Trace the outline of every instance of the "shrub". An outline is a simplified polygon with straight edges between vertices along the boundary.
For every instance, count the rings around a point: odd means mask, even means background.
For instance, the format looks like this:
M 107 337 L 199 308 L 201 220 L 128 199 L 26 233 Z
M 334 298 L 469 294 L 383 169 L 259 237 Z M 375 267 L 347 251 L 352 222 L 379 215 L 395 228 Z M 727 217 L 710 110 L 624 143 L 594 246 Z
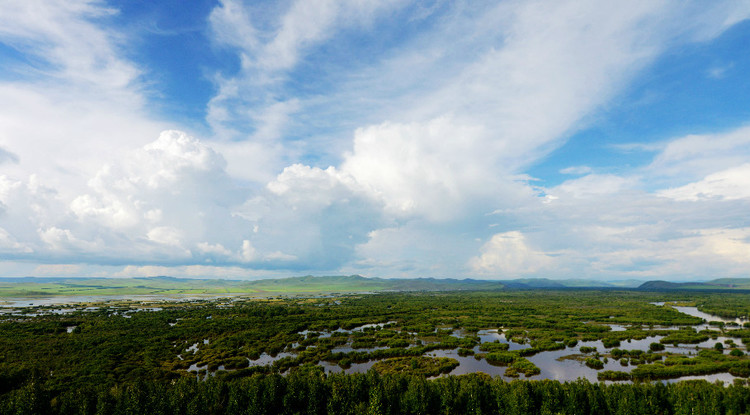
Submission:
M 649 349 L 652 351 L 663 351 L 665 348 L 664 344 L 663 344 L 655 342 L 650 344 Z

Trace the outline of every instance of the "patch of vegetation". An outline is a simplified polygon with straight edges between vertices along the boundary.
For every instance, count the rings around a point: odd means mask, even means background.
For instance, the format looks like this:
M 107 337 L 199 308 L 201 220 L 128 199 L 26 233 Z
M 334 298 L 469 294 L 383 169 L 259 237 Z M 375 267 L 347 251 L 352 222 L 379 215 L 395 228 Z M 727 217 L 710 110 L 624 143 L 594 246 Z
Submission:
M 480 349 L 475 358 L 505 367 L 507 377 L 538 375 L 540 370 L 525 356 L 577 346 L 579 341 L 619 341 L 621 345 L 656 334 L 667 337 L 646 351 L 613 347 L 603 351 L 581 345 L 581 362 L 600 369 L 604 359 L 618 359 L 634 367 L 632 372 L 601 371 L 599 380 L 646 380 L 724 372 L 739 376 L 750 376 L 750 358 L 735 347 L 743 339 L 750 339 L 750 328 L 726 330 L 720 335 L 738 340 L 723 343 L 722 348 L 732 349 L 727 355 L 711 348 L 700 350 L 697 356 L 674 356 L 658 348 L 664 344 L 695 342 L 714 333 L 697 332 L 689 326 L 702 321 L 672 309 L 649 304 L 658 301 L 687 301 L 709 308 L 750 302 L 745 294 L 682 293 L 674 294 L 618 291 L 533 291 L 495 291 L 491 292 L 445 292 L 293 297 L 241 298 L 145 304 L 121 301 L 73 306 L 66 313 L 53 312 L 53 307 L 37 307 L 4 316 L 0 324 L 0 413 L 25 413 L 17 405 L 39 405 L 39 413 L 91 413 L 95 410 L 72 410 L 84 401 L 89 409 L 112 402 L 125 405 L 134 403 L 123 391 L 148 394 L 158 389 L 167 402 L 188 402 L 182 393 L 203 393 L 213 398 L 214 388 L 225 391 L 221 402 L 230 402 L 229 395 L 247 404 L 249 397 L 288 396 L 283 389 L 259 390 L 245 388 L 268 387 L 264 380 L 300 391 L 307 387 L 353 392 L 346 402 L 367 402 L 381 390 L 357 389 L 350 382 L 373 382 L 374 387 L 394 387 L 377 376 L 400 381 L 398 388 L 448 388 L 442 393 L 455 396 L 459 387 L 474 388 L 481 384 L 503 389 L 505 384 L 473 375 L 467 383 L 454 377 L 430 383 L 425 378 L 453 369 L 458 361 L 427 356 L 433 350 L 454 350 L 465 357 Z M 328 376 L 321 373 L 322 365 L 345 368 L 369 362 L 377 369 L 366 376 Z M 505 343 L 480 343 L 479 330 L 503 330 L 506 338 L 531 347 L 510 351 Z M 558 393 L 563 384 L 548 381 L 543 393 Z M 611 331 L 609 323 L 627 325 L 627 330 Z M 343 402 L 320 398 L 325 407 Z M 654 329 L 650 326 L 678 326 L 684 329 Z M 201 412 L 180 407 L 178 413 Z M 210 413 L 226 413 L 224 406 Z M 197 366 L 204 372 L 188 371 Z M 294 406 L 281 402 L 282 409 Z
M 381 374 L 405 373 L 409 373 L 422 376 L 433 377 L 442 374 L 447 374 L 460 364 L 456 359 L 448 358 L 437 358 L 420 356 L 418 357 L 409 357 L 385 359 L 374 364 L 372 368 Z

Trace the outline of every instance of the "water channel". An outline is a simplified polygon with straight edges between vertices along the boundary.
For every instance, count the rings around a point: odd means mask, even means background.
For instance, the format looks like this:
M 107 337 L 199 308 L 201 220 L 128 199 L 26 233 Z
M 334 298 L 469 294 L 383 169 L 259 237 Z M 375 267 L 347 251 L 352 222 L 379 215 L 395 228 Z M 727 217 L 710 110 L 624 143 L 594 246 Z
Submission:
M 520 378 L 533 379 L 549 379 L 563 381 L 570 381 L 583 378 L 596 383 L 598 371 L 588 367 L 582 362 L 588 355 L 580 351 L 581 347 L 592 347 L 602 354 L 610 350 L 604 347 L 601 341 L 580 341 L 577 345 L 560 350 L 540 352 L 527 358 L 542 371 L 537 375 Z M 706 330 L 717 331 L 716 337 L 697 344 L 665 345 L 665 352 L 674 354 L 693 355 L 699 350 L 712 348 L 717 342 L 725 343 L 731 339 L 740 350 L 747 351 L 747 347 L 740 340 L 720 335 L 722 328 L 707 323 L 714 322 L 725 322 L 724 330 L 739 328 L 749 319 L 729 319 L 701 312 L 696 307 L 669 305 L 678 311 L 705 320 L 703 324 L 693 326 L 697 331 Z M 66 314 L 78 311 L 97 311 L 99 307 L 83 306 L 54 306 L 72 303 L 64 298 L 6 301 L 0 305 L 0 316 L 16 318 L 21 317 L 32 317 L 44 314 Z M 424 355 L 431 357 L 445 357 L 456 359 L 460 364 L 449 373 L 455 375 L 482 372 L 508 380 L 513 380 L 504 375 L 506 367 L 490 365 L 485 359 L 472 356 L 458 356 L 458 349 L 430 351 Z M 507 340 L 501 329 L 477 331 L 480 343 L 497 342 L 508 344 L 511 351 L 530 347 L 530 345 Z M 366 373 L 377 361 L 353 363 L 347 368 L 322 360 L 319 364 L 328 373 Z M 650 343 L 657 343 L 665 336 L 655 335 L 639 340 L 625 340 L 618 348 L 623 349 L 648 351 Z M 395 324 L 395 320 L 382 323 L 363 325 L 350 330 L 338 329 L 334 331 L 314 333 L 320 338 L 330 337 L 334 333 L 349 334 L 371 328 L 378 329 Z M 264 366 L 286 357 L 295 357 L 294 351 L 288 350 L 273 356 L 263 353 L 257 360 L 248 359 L 250 366 Z M 718 380 L 730 383 L 736 378 L 727 372 L 701 376 L 688 376 L 665 381 L 670 382 L 693 379 Z M 629 372 L 637 366 L 622 365 L 617 359 L 609 359 L 601 370 L 608 370 Z M 355 349 L 350 343 L 333 348 L 331 352 L 371 351 L 388 347 L 380 347 Z M 124 309 L 118 313 L 125 317 L 134 312 L 160 311 L 161 307 L 145 306 L 132 309 Z M 203 379 L 216 373 L 207 372 L 206 367 L 193 364 L 188 370 L 196 373 Z M 76 297 L 73 303 L 102 300 L 98 297 Z M 608 323 L 612 331 L 627 330 L 627 326 Z M 191 301 L 207 297 L 176 298 L 176 301 Z M 195 353 L 200 345 L 195 343 L 187 352 Z M 654 329 L 675 330 L 680 327 L 663 327 L 655 326 Z M 143 302 L 157 299 L 155 296 L 143 296 Z M 462 331 L 453 331 L 453 336 L 462 337 Z M 69 326 L 65 330 L 71 334 L 76 326 Z M 306 336 L 311 332 L 303 331 L 298 334 Z M 482 353 L 476 345 L 474 353 Z M 665 303 L 652 303 L 663 307 Z M 109 301 L 118 300 L 108 296 Z M 165 301 L 163 296 L 157 300 Z M 225 369 L 220 365 L 219 370 Z
M 548 379 L 562 381 L 571 381 L 581 378 L 597 383 L 597 373 L 602 370 L 629 372 L 637 366 L 621 364 L 619 360 L 610 358 L 599 371 L 584 365 L 583 360 L 593 354 L 581 352 L 581 347 L 596 348 L 596 352 L 605 353 L 612 349 L 605 348 L 601 341 L 581 341 L 574 346 L 560 350 L 540 352 L 526 358 L 540 368 L 541 372 L 537 375 L 526 377 L 521 374 L 520 379 Z M 479 372 L 483 372 L 493 376 L 498 376 L 508 381 L 515 379 L 505 376 L 506 367 L 490 365 L 485 359 L 472 356 L 459 356 L 457 349 L 431 351 L 424 355 L 431 357 L 445 357 L 457 360 L 460 364 L 448 374 L 457 375 Z M 724 343 L 731 339 L 739 349 L 747 351 L 747 347 L 738 339 L 719 335 L 720 328 L 703 323 L 692 327 L 697 330 L 717 330 L 717 337 L 695 344 L 665 345 L 665 353 L 688 355 L 695 355 L 701 349 L 710 349 L 718 342 Z M 496 342 L 508 344 L 511 351 L 530 347 L 530 345 L 507 340 L 501 329 L 483 330 L 476 333 L 481 343 Z M 330 362 L 320 361 L 319 365 L 323 367 L 326 373 L 366 373 L 377 361 L 372 361 L 351 364 L 347 369 Z M 725 319 L 701 312 L 695 307 L 679 306 L 673 308 L 683 313 L 709 321 L 734 322 L 740 326 L 748 320 L 738 319 Z M 648 351 L 650 343 L 657 343 L 665 336 L 656 335 L 637 340 L 627 340 L 620 343 L 619 349 Z M 709 381 L 722 381 L 729 384 L 736 378 L 727 372 L 700 376 L 687 376 L 666 380 L 664 382 L 674 382 L 682 380 L 703 379 Z M 271 364 L 280 358 L 295 355 L 288 353 L 282 353 L 274 357 L 263 354 L 259 360 L 249 362 L 251 366 Z M 353 349 L 349 344 L 335 348 L 333 352 L 370 351 L 380 348 L 364 349 Z M 629 327 L 616 324 L 609 324 L 611 331 L 623 331 Z M 339 329 L 335 331 L 342 333 L 362 330 L 364 325 L 350 331 Z M 331 333 L 321 332 L 320 338 L 330 337 Z M 654 327 L 660 329 L 678 329 L 678 327 Z M 452 335 L 462 337 L 461 331 L 455 331 Z M 477 345 L 473 352 L 482 353 Z M 366 325 L 371 328 L 378 325 Z M 308 331 L 299 333 L 307 335 Z

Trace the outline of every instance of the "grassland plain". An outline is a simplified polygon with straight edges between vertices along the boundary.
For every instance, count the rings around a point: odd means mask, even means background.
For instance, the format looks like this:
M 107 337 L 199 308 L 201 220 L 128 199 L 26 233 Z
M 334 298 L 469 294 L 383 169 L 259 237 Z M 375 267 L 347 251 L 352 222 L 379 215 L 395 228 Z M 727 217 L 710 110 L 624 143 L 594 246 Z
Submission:
M 366 278 L 359 276 L 335 276 L 319 277 L 305 276 L 278 279 L 244 280 L 210 279 L 196 279 L 165 277 L 127 278 L 12 278 L 0 279 L 0 298 L 48 297 L 63 296 L 150 295 L 240 294 L 267 293 L 285 294 L 292 293 L 335 293 L 399 291 L 482 290 L 491 290 L 504 288 L 502 284 L 496 281 L 461 280 L 424 278 L 418 279 L 394 279 Z
M 178 278 L 165 276 L 138 278 L 0 278 L 0 298 L 35 298 L 45 297 L 160 295 L 166 296 L 240 294 L 310 294 L 409 291 L 450 291 L 454 290 L 487 291 L 506 289 L 638 289 L 646 291 L 685 291 L 689 290 L 708 291 L 750 291 L 750 279 L 720 279 L 699 283 L 674 283 L 662 281 L 650 281 L 642 284 L 632 280 L 607 282 L 573 279 L 566 280 L 530 279 L 521 279 L 498 281 L 422 278 L 400 279 L 368 278 L 353 275 L 349 276 L 328 276 L 316 277 L 310 276 L 252 280 L 206 279 Z

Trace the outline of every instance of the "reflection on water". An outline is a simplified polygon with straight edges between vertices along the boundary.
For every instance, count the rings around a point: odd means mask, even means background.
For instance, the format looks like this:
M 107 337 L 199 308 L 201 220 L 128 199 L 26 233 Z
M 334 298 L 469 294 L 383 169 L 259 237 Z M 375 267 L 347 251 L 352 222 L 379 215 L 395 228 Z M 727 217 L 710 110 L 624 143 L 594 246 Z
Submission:
M 685 314 L 686 314 L 703 319 L 708 322 L 715 321 L 713 322 L 734 323 L 740 326 L 750 320 L 746 319 L 738 318 L 733 319 L 729 318 L 725 318 L 705 313 L 698 310 L 697 307 L 679 306 L 673 306 L 674 309 Z
M 543 352 L 526 358 L 542 370 L 540 374 L 531 378 L 536 379 L 550 379 L 564 381 L 574 380 L 580 378 L 584 378 L 592 382 L 597 382 L 597 375 L 598 371 L 590 368 L 581 361 L 572 358 L 564 359 L 562 358 L 573 355 L 581 355 L 580 350 L 580 346 L 596 347 L 599 350 L 604 350 L 603 346 L 600 341 L 590 342 L 580 342 L 580 345 L 562 350 Z M 609 359 L 602 370 L 610 370 L 630 372 L 633 367 L 629 366 L 624 367 L 616 359 Z M 583 358 L 588 355 L 583 355 Z
M 496 329 L 492 329 L 490 330 L 480 330 L 476 333 L 480 339 L 480 343 L 484 343 L 493 342 L 497 341 L 501 343 L 508 344 L 510 351 L 530 348 L 531 346 L 527 344 L 523 344 L 512 341 L 510 341 L 506 338 L 505 333 L 501 333 Z
M 698 376 L 686 376 L 679 378 L 670 379 L 662 380 L 662 382 L 667 383 L 674 383 L 679 381 L 688 380 L 705 380 L 709 382 L 714 382 L 719 381 L 723 382 L 727 384 L 732 384 L 735 379 L 739 379 L 728 373 L 717 373 L 715 374 L 706 375 Z
M 199 366 L 197 364 L 193 364 L 186 370 L 189 372 L 196 372 L 196 376 L 198 380 L 203 380 L 203 381 L 207 380 L 211 376 L 215 376 L 218 371 L 226 370 L 224 365 L 220 365 L 216 371 L 212 371 L 208 370 L 208 364 Z
M 334 363 L 322 361 L 318 363 L 324 368 L 325 373 L 345 373 L 349 374 L 356 373 L 366 373 L 377 361 L 371 361 L 360 363 L 352 363 L 351 366 L 345 369 Z
M 284 352 L 278 353 L 275 357 L 263 352 L 258 359 L 254 360 L 248 359 L 249 365 L 250 367 L 257 366 L 264 366 L 269 365 L 278 360 L 287 357 L 295 357 L 296 355 L 292 353 Z
M 197 353 L 198 349 L 198 343 L 194 343 L 194 344 L 187 348 L 186 351 L 188 352 L 192 352 L 193 354 Z
M 338 328 L 332 331 L 316 331 L 307 329 L 302 331 L 297 332 L 297 334 L 305 336 L 305 339 L 309 338 L 311 335 L 315 337 L 322 338 L 329 338 L 335 333 L 347 334 L 351 334 L 354 332 L 361 332 L 365 330 L 370 328 L 375 329 L 381 329 L 389 325 L 397 323 L 394 321 L 389 321 L 384 323 L 374 323 L 366 324 L 352 328 L 351 330 L 347 330 L 342 328 Z
M 688 315 L 700 318 L 708 322 L 712 322 L 734 323 L 741 327 L 745 322 L 750 322 L 750 319 L 744 318 L 726 318 L 706 313 L 699 310 L 694 306 L 670 306 L 680 312 Z M 652 302 L 651 304 L 659 306 L 664 306 L 666 302 Z
M 595 347 L 599 353 L 607 353 L 610 349 L 606 349 L 600 341 L 588 341 L 560 350 L 541 352 L 526 358 L 542 371 L 529 379 L 548 379 L 567 381 L 583 378 L 596 383 L 598 371 L 586 366 L 583 362 L 586 356 L 579 351 L 582 346 Z M 46 314 L 67 314 L 84 311 L 92 312 L 99 311 L 98 307 L 51 307 L 60 304 L 131 299 L 134 297 L 110 297 L 77 296 L 46 299 L 34 299 L 12 300 L 4 302 L 0 308 L 0 314 L 11 318 L 30 317 Z M 457 360 L 460 364 L 449 374 L 454 375 L 482 372 L 508 380 L 513 379 L 504 376 L 506 367 L 490 365 L 485 359 L 472 356 L 461 356 L 454 350 L 434 350 L 424 355 L 432 357 L 445 357 Z M 748 350 L 741 340 L 723 336 L 721 327 L 702 324 L 693 327 L 697 330 L 714 330 L 716 337 L 696 344 L 665 345 L 664 352 L 685 355 L 695 355 L 699 349 L 713 348 L 716 343 L 727 345 L 733 342 L 737 347 Z M 298 333 L 306 338 L 311 337 L 328 338 L 335 334 L 347 337 L 353 333 L 373 329 L 377 330 L 397 323 L 395 320 L 382 323 L 365 324 L 348 330 L 339 328 L 333 331 L 316 332 L 305 330 Z M 531 345 L 508 340 L 500 328 L 477 331 L 480 343 L 497 342 L 508 344 L 511 351 L 525 349 Z M 334 363 L 322 361 L 318 363 L 326 373 L 366 373 L 377 361 L 353 363 L 345 369 Z M 727 319 L 699 311 L 696 307 L 674 306 L 674 310 L 711 322 L 733 323 L 741 326 L 747 319 Z M 637 340 L 629 340 L 621 342 L 620 349 L 648 351 L 651 343 L 657 343 L 664 337 L 659 335 Z M 267 366 L 282 358 L 295 357 L 297 353 L 283 352 L 273 356 L 264 353 L 254 360 L 248 359 L 248 366 Z M 735 377 L 727 373 L 719 373 L 703 376 L 688 376 L 664 381 L 669 382 L 693 379 L 718 380 L 731 383 Z M 142 296 L 137 299 L 144 301 L 189 301 L 211 297 L 195 297 L 166 298 L 162 296 Z M 617 359 L 609 359 L 602 370 L 630 372 L 635 366 L 627 365 L 623 367 Z M 332 349 L 332 353 L 359 351 L 368 352 L 388 348 L 380 347 L 353 349 L 350 342 Z M 162 307 L 143 307 L 121 310 L 113 312 L 127 318 L 133 312 L 162 311 Z M 207 370 L 207 365 L 199 366 L 195 363 L 187 371 L 195 372 L 199 379 L 206 379 L 216 372 Z M 621 324 L 606 324 L 611 331 L 625 331 L 629 327 Z M 187 353 L 197 354 L 201 342 L 197 342 L 186 349 Z M 66 326 L 66 333 L 73 333 L 77 326 Z M 453 331 L 451 336 L 464 337 L 464 332 Z M 654 327 L 654 329 L 675 330 L 680 327 Z M 209 345 L 209 340 L 204 338 L 203 345 Z M 473 352 L 482 353 L 477 345 Z M 418 333 L 410 333 L 416 341 Z M 170 322 L 169 326 L 174 326 L 176 322 Z M 217 370 L 225 370 L 222 365 Z M 728 326 L 723 329 L 737 328 Z M 417 346 L 412 343 L 409 347 Z
M 540 352 L 526 358 L 540 368 L 540 374 L 528 377 L 523 375 L 519 378 L 571 381 L 581 378 L 594 382 L 598 382 L 597 374 L 602 370 L 608 370 L 624 372 L 630 372 L 637 366 L 628 364 L 622 365 L 619 360 L 612 358 L 608 359 L 600 358 L 604 365 L 603 369 L 597 370 L 590 368 L 583 363 L 585 359 L 595 353 L 584 354 L 579 350 L 582 346 L 595 348 L 598 353 L 606 354 L 612 350 L 604 347 L 602 341 L 580 341 L 577 345 L 560 350 Z M 515 379 L 504 375 L 506 367 L 490 365 L 485 359 L 472 356 L 459 356 L 457 348 L 452 350 L 436 350 L 426 353 L 425 356 L 438 358 L 443 357 L 455 359 L 460 363 L 449 375 L 457 375 L 481 372 L 500 377 L 507 381 Z M 699 349 L 712 348 L 718 341 L 725 344 L 729 340 L 734 341 L 738 347 L 745 348 L 741 341 L 724 336 L 717 336 L 717 338 L 694 344 L 665 345 L 664 352 L 685 355 L 695 355 Z M 509 350 L 525 349 L 532 346 L 508 340 L 501 329 L 480 330 L 476 334 L 481 343 L 498 342 L 509 345 Z M 353 363 L 345 369 L 335 363 L 323 361 L 318 363 L 326 373 L 365 373 L 377 362 L 373 361 Z M 648 351 L 651 343 L 659 343 L 664 336 L 657 335 L 638 340 L 631 339 L 621 342 L 619 349 Z M 719 373 L 702 376 L 687 376 L 663 381 L 674 382 L 681 380 L 704 379 L 711 382 L 719 380 L 730 384 L 736 378 L 728 373 Z M 264 353 L 257 360 L 249 360 L 251 366 L 270 365 L 281 358 L 297 356 L 293 353 L 280 353 L 274 357 Z M 711 321 L 725 321 L 701 312 L 694 307 L 675 307 L 679 311 Z M 331 352 L 371 351 L 388 348 L 382 347 L 354 349 L 348 344 L 334 348 Z M 362 330 L 367 327 L 380 328 L 393 322 L 360 326 L 351 330 L 339 329 L 335 332 L 346 333 Z M 612 331 L 625 331 L 629 327 L 619 324 L 607 324 Z M 332 332 L 315 333 L 321 338 L 330 337 Z M 311 332 L 306 330 L 298 333 L 307 337 Z M 480 346 L 475 346 L 474 352 L 481 355 Z M 462 337 L 465 333 L 455 332 L 451 335 Z M 693 326 L 699 330 L 705 325 Z
M 493 376 L 500 376 L 507 380 L 511 379 L 503 376 L 506 368 L 488 364 L 485 359 L 478 360 L 473 356 L 460 356 L 457 354 L 457 350 L 437 350 L 428 353 L 425 355 L 432 357 L 446 357 L 455 359 L 459 362 L 459 366 L 449 373 L 453 375 L 458 375 L 479 372 L 483 372 Z
M 348 353 L 353 351 L 362 352 L 371 352 L 377 350 L 387 349 L 390 347 L 384 346 L 380 346 L 369 348 L 354 348 L 349 345 L 344 346 L 339 346 L 332 349 L 331 350 L 332 353 Z M 416 345 L 411 345 L 408 347 L 413 347 Z
M 625 325 L 615 324 L 607 324 L 611 329 L 611 331 L 623 331 L 627 330 L 627 327 L 623 326 Z
M 368 328 L 374 328 L 378 329 L 382 328 L 387 325 L 395 324 L 397 322 L 395 321 L 389 321 L 385 323 L 379 323 L 365 324 L 354 328 L 350 331 L 362 331 Z

